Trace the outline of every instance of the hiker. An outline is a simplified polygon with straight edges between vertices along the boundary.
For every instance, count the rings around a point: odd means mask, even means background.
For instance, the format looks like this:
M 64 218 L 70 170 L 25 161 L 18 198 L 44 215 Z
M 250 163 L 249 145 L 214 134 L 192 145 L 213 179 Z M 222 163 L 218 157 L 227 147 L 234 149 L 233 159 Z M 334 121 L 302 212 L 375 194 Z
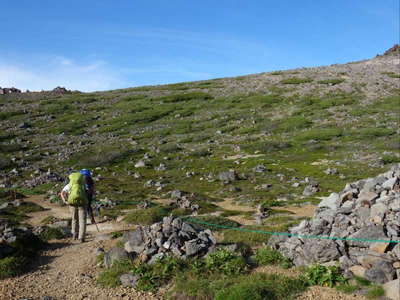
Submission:
M 85 189 L 88 201 L 87 208 L 87 213 L 90 218 L 91 222 L 91 224 L 95 224 L 96 223 L 94 217 L 92 205 L 93 199 L 95 192 L 94 187 L 94 183 L 90 170 L 86 169 L 82 169 L 81 171 L 80 169 L 80 173 L 85 176 Z
M 76 172 L 69 175 L 69 182 L 61 191 L 60 195 L 64 203 L 70 206 L 70 210 L 72 218 L 71 230 L 73 237 L 75 240 L 79 239 L 82 243 L 85 241 L 86 225 L 86 214 L 88 201 L 87 196 L 85 189 L 85 176 L 80 173 Z

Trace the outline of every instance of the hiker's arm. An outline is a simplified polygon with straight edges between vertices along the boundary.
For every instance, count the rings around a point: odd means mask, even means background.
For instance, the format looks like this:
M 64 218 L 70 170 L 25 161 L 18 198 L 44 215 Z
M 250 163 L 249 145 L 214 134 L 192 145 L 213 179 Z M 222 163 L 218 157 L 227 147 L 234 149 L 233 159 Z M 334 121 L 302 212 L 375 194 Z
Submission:
M 67 203 L 66 199 L 67 197 L 67 193 L 65 191 L 61 191 L 60 196 L 64 203 Z

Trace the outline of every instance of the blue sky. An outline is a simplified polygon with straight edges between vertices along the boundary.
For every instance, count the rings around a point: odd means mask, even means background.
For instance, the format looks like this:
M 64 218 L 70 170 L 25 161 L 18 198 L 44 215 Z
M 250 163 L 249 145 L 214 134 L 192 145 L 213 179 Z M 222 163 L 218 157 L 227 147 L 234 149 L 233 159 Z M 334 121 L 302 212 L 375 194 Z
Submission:
M 399 42 L 399 0 L 337 0 L 333 1 L 301 0 L 241 0 L 204 0 L 200 1 L 180 0 L 128 0 L 14 0 L 0 0 L 1 7 L 0 24 L 1 45 L 0 50 L 0 86 L 10 86 L 33 90 L 49 89 L 59 86 L 86 91 L 103 90 L 136 86 L 199 80 L 248 74 L 283 69 L 348 62 L 372 57 Z

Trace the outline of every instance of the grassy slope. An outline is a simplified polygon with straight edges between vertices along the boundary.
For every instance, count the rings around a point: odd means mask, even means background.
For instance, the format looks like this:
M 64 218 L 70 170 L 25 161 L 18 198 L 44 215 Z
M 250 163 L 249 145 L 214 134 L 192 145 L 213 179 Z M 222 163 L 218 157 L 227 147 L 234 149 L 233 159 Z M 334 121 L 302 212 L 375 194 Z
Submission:
M 365 103 L 367 87 L 354 81 L 352 92 L 344 92 L 340 87 L 349 79 L 340 72 L 322 80 L 319 73 L 305 75 L 297 71 L 261 74 L 264 81 L 263 90 L 252 88 L 252 76 L 159 86 L 143 87 L 95 93 L 73 93 L 64 95 L 22 94 L 15 98 L 0 97 L 1 114 L 0 161 L 4 170 L 10 170 L 23 160 L 30 166 L 17 179 L 27 178 L 36 167 L 51 168 L 64 173 L 68 167 L 103 167 L 99 172 L 104 179 L 99 187 L 101 193 L 113 199 L 139 201 L 172 189 L 182 189 L 216 198 L 233 197 L 240 201 L 253 202 L 283 198 L 290 202 L 308 201 L 314 198 L 300 198 L 305 185 L 294 188 L 292 178 L 312 177 L 320 183 L 321 189 L 315 196 L 325 195 L 331 191 L 339 191 L 346 182 L 374 175 L 385 169 L 385 165 L 399 160 L 398 118 L 400 101 L 394 80 L 385 90 L 385 97 L 376 97 Z M 209 174 L 215 175 L 228 168 L 247 175 L 247 179 L 234 183 L 242 192 L 231 192 L 216 180 L 207 180 Z M 160 179 L 168 184 L 162 191 L 156 192 L 154 188 L 144 186 L 145 181 Z M 151 155 L 148 168 L 135 169 L 134 165 L 146 153 Z M 264 174 L 254 173 L 251 168 L 259 164 L 265 164 L 270 170 Z M 253 158 L 231 160 L 223 158 L 242 154 L 259 154 Z M 268 192 L 256 190 L 255 186 L 266 183 L 273 184 Z M 326 175 L 323 171 L 332 166 L 340 170 L 338 175 Z M 13 129 L 22 122 L 28 122 L 30 129 Z M 167 171 L 153 170 L 161 163 L 166 163 Z M 137 171 L 143 176 L 139 180 L 128 175 Z M 66 159 L 57 157 L 59 152 L 66 152 Z M 196 173 L 191 178 L 184 175 L 191 171 Z M 17 157 L 16 162 L 9 161 L 11 157 Z M 386 80 L 391 77 L 380 74 Z

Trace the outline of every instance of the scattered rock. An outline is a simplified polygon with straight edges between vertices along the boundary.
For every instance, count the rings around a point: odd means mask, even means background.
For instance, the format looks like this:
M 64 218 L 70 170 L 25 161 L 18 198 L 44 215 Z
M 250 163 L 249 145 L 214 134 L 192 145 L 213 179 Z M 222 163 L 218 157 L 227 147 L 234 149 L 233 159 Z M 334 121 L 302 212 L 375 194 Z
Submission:
M 219 173 L 218 178 L 221 181 L 225 183 L 230 183 L 235 181 L 239 179 L 239 178 L 235 170 L 230 170 L 228 171 L 227 171 Z
M 141 168 L 146 167 L 146 162 L 144 160 L 140 160 L 134 165 L 136 169 L 137 168 Z
M 385 292 L 385 296 L 393 300 L 400 300 L 400 280 L 398 277 L 398 279 L 387 282 L 382 286 Z
M 303 192 L 303 195 L 306 196 L 310 196 L 320 191 L 319 186 L 319 184 L 317 183 L 310 183 L 310 184 L 306 186 Z
M 105 253 L 104 257 L 104 261 L 103 263 L 106 268 L 110 268 L 115 262 L 120 260 L 127 259 L 129 258 L 128 254 L 124 249 L 117 247 L 113 247 L 115 248 L 111 248 L 109 251 Z
M 120 281 L 122 285 L 122 286 L 127 287 L 136 287 L 137 282 L 139 278 L 138 277 L 128 273 L 126 274 L 122 274 L 120 277 Z

